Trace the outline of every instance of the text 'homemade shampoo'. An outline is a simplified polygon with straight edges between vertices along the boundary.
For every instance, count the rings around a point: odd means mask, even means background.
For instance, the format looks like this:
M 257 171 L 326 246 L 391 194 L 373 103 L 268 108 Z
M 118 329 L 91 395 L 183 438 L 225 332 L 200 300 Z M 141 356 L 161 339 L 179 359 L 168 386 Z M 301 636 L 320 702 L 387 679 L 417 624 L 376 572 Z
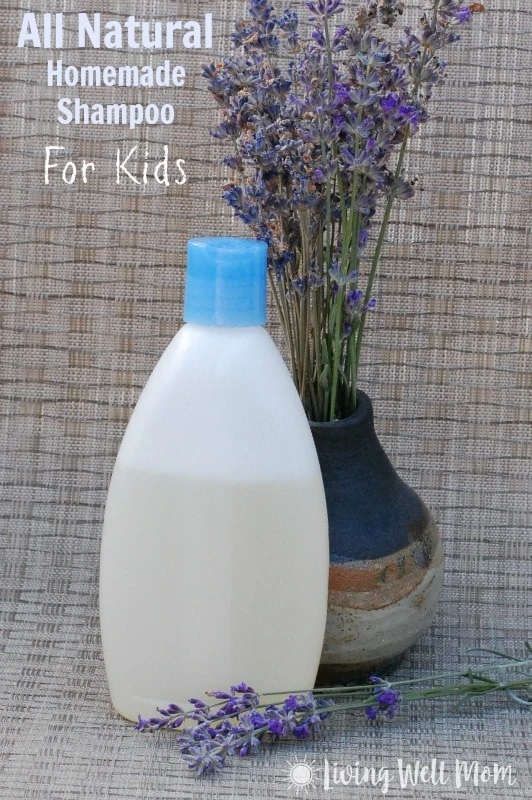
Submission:
M 260 693 L 303 689 L 314 686 L 325 630 L 329 558 L 326 507 L 320 468 L 308 422 L 288 370 L 266 330 L 266 246 L 263 242 L 228 238 L 203 238 L 189 241 L 184 314 L 185 323 L 162 356 L 139 399 L 120 447 L 108 494 L 101 551 L 100 610 L 104 658 L 113 704 L 123 717 L 153 716 L 157 707 L 180 702 L 245 681 Z

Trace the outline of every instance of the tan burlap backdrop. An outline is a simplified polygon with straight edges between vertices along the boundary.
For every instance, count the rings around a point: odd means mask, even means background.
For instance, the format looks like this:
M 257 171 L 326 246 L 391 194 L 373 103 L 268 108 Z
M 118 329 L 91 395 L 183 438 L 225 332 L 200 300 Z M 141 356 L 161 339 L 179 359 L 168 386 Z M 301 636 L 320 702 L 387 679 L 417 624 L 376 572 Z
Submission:
M 331 723 L 325 739 L 267 749 L 260 757 L 232 764 L 220 779 L 198 783 L 179 760 L 171 736 L 142 736 L 111 712 L 102 662 L 97 607 L 99 542 L 106 492 L 119 442 L 143 384 L 181 320 L 185 241 L 195 234 L 245 233 L 218 199 L 226 174 L 208 130 L 216 112 L 200 76 L 200 64 L 211 56 L 204 51 L 138 55 L 128 51 L 64 49 L 60 52 L 16 46 L 23 11 L 63 11 L 66 29 L 74 29 L 78 11 L 107 11 L 105 18 L 201 19 L 205 12 L 214 12 L 214 54 L 227 52 L 230 25 L 243 9 L 243 0 L 117 1 L 4 3 L 0 17 L 2 121 L 1 179 L 1 483 L 0 796 L 4 800 L 72 800 L 79 798 L 283 798 L 295 793 L 287 781 L 288 765 L 305 756 L 323 770 L 325 761 L 395 770 L 398 762 L 445 760 L 449 783 L 400 789 L 396 771 L 389 798 L 531 797 L 530 714 L 503 700 L 405 707 L 395 723 L 372 728 L 353 715 Z M 400 474 L 423 495 L 439 521 L 447 555 L 444 597 L 432 630 L 410 653 L 399 674 L 409 676 L 458 667 L 470 647 L 482 645 L 521 652 L 530 625 L 531 421 L 531 374 L 532 10 L 529 0 L 495 0 L 451 51 L 448 84 L 437 91 L 432 122 L 416 145 L 409 165 L 420 181 L 417 199 L 398 207 L 378 286 L 379 308 L 371 322 L 361 383 L 374 399 L 378 431 Z M 167 57 L 188 70 L 184 88 L 172 90 L 66 89 L 46 86 L 46 60 L 62 58 L 64 65 L 159 63 Z M 175 124 L 137 127 L 62 125 L 55 121 L 60 96 L 80 97 L 87 102 L 174 102 Z M 188 181 L 184 186 L 115 184 L 116 148 L 160 159 L 166 142 L 172 159 L 183 158 Z M 512 780 L 459 788 L 452 777 L 455 759 L 513 765 Z M 67 186 L 56 168 L 44 184 L 45 146 L 64 146 L 53 161 L 93 161 L 97 171 Z M 337 797 L 377 798 L 383 787 L 333 787 Z M 308 796 L 326 797 L 321 771 Z M 157 576 L 145 576 L 155 592 Z

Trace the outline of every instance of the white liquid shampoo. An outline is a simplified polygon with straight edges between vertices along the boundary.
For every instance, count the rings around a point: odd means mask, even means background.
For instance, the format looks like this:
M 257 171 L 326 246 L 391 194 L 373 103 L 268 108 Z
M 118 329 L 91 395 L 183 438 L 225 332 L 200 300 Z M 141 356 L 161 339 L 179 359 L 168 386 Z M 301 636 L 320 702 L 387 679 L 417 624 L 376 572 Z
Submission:
M 104 659 L 113 704 L 121 715 L 136 722 L 138 714 L 153 716 L 157 708 L 244 681 L 261 693 L 313 688 L 322 648 L 326 617 L 329 557 L 325 496 L 314 443 L 297 391 L 280 355 L 263 326 L 266 312 L 266 244 L 249 240 L 205 238 L 189 241 L 184 324 L 163 354 L 140 397 L 120 447 L 109 490 L 101 548 L 100 613 Z

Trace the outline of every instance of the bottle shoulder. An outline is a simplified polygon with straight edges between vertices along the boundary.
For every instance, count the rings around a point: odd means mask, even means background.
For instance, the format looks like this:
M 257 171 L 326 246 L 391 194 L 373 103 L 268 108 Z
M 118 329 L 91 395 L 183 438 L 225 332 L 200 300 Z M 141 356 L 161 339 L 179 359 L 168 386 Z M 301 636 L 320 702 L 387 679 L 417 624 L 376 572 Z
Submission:
M 181 328 L 163 354 L 142 392 L 127 429 L 119 458 L 194 472 L 205 469 L 207 461 L 215 472 L 233 471 L 251 475 L 261 470 L 299 474 L 310 470 L 315 474 L 319 467 L 309 426 L 292 379 L 280 353 L 266 330 L 260 327 L 215 329 L 188 323 Z
M 203 326 L 188 323 L 183 326 L 170 343 L 155 368 L 142 394 L 162 397 L 169 393 L 177 406 L 189 406 L 193 400 L 192 393 L 196 398 L 195 403 L 210 411 L 226 398 L 237 406 L 250 402 L 254 405 L 261 405 L 260 395 L 266 401 L 277 404 L 281 401 L 291 405 L 296 394 L 292 379 L 281 355 L 267 331 L 261 327 L 232 328 Z
M 211 357 L 223 357 L 225 366 L 238 366 L 238 357 L 255 357 L 259 354 L 263 357 L 268 356 L 277 363 L 281 357 L 271 337 L 265 328 L 260 326 L 246 327 L 231 327 L 203 326 L 191 323 L 185 323 L 171 341 L 167 349 L 170 354 L 178 355 L 185 360 L 194 360 L 200 355 L 207 359 Z

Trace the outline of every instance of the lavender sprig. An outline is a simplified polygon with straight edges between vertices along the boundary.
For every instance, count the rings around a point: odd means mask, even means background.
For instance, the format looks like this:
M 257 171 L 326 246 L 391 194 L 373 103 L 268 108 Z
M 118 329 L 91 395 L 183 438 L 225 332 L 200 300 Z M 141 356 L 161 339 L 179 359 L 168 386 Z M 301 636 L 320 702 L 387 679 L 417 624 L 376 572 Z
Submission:
M 256 753 L 264 742 L 290 738 L 304 740 L 319 733 L 325 720 L 333 713 L 362 710 L 368 723 L 392 720 L 403 703 L 456 697 L 465 699 L 479 697 L 497 692 L 504 692 L 510 700 L 525 708 L 532 709 L 532 658 L 518 658 L 498 651 L 479 650 L 504 659 L 504 661 L 428 677 L 391 681 L 372 675 L 368 684 L 289 692 L 276 692 L 275 696 L 286 695 L 281 703 L 273 704 L 245 683 L 230 687 L 230 692 L 218 691 L 206 692 L 217 702 L 209 703 L 193 697 L 189 702 L 192 708 L 186 711 L 174 703 L 158 710 L 160 716 L 146 719 L 139 716 L 136 730 L 143 732 L 163 729 L 180 730 L 177 740 L 180 753 L 187 764 L 199 776 L 219 771 L 230 755 L 243 757 Z M 518 671 L 514 677 L 503 675 L 510 670 Z M 532 647 L 526 643 L 527 654 L 532 656 Z
M 203 74 L 222 115 L 212 135 L 232 145 L 223 162 L 234 172 L 222 195 L 235 214 L 257 237 L 269 243 L 270 284 L 288 345 L 294 379 L 310 420 L 335 420 L 354 412 L 359 364 L 367 310 L 374 308 L 373 286 L 394 202 L 413 197 L 416 183 L 404 173 L 407 144 L 429 119 L 428 106 L 434 89 L 443 79 L 446 63 L 439 52 L 459 39 L 459 31 L 483 5 L 452 0 L 430 0 L 416 30 L 404 25 L 395 36 L 384 29 L 394 29 L 404 10 L 404 0 L 362 0 L 351 17 L 352 25 L 336 23 L 345 5 L 341 0 L 310 0 L 306 3 L 311 27 L 309 35 L 294 10 L 279 11 L 271 0 L 247 0 L 247 18 L 236 24 L 232 54 L 205 67 Z M 344 277 L 352 273 L 366 276 L 364 288 L 359 278 L 349 287 L 329 275 L 335 263 Z M 355 315 L 351 292 L 364 292 Z M 383 208 L 379 226 L 375 225 L 378 208 Z

